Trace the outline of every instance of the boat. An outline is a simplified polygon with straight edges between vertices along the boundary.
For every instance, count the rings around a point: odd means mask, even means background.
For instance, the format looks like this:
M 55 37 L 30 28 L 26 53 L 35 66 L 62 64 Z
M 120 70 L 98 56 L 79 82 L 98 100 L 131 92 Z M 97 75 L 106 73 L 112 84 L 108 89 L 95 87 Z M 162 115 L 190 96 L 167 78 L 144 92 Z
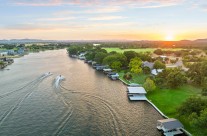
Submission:
M 48 76 L 53 74 L 50 72 L 48 72 L 44 74 L 44 76 Z

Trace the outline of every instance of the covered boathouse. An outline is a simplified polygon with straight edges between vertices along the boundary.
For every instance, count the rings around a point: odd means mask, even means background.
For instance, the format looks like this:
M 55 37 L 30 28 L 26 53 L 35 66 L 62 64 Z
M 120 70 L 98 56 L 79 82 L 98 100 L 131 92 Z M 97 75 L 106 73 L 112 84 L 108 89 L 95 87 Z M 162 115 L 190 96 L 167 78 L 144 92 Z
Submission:
M 183 132 L 181 131 L 183 127 L 183 126 L 179 120 L 172 118 L 168 118 L 170 119 L 166 119 L 158 120 L 157 123 L 157 129 L 162 131 L 165 136 L 173 136 L 183 134 Z
M 128 91 L 127 91 L 129 99 L 133 101 L 136 100 L 147 100 L 146 95 L 145 97 L 146 92 L 144 88 L 142 87 L 127 87 Z

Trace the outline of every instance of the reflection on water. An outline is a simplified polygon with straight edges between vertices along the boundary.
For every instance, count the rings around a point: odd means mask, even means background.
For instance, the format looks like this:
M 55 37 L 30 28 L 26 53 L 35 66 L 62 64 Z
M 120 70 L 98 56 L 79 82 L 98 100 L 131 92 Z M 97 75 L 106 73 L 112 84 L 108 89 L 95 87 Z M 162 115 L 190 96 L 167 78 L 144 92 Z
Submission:
M 65 50 L 59 50 L 57 51 L 49 51 L 31 54 L 14 60 L 16 62 L 8 67 L 11 70 L 0 71 L 0 135 L 52 135 L 87 136 L 91 135 L 104 136 L 118 135 L 143 136 L 156 136 L 161 134 L 156 129 L 156 121 L 162 118 L 147 102 L 130 102 L 127 97 L 126 92 L 126 88 L 120 81 L 112 81 L 106 77 L 103 73 L 96 71 L 82 61 L 74 59 L 68 57 Z M 64 80 L 57 80 L 57 75 L 65 76 Z M 54 73 L 51 75 L 45 75 L 46 72 Z

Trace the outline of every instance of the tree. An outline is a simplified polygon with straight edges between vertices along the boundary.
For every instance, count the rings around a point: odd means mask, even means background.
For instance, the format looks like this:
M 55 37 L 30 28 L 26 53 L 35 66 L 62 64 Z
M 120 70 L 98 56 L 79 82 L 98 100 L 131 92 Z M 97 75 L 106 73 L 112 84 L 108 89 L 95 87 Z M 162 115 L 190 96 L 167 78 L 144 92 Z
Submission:
M 103 64 L 106 64 L 110 66 L 114 61 L 120 61 L 122 65 L 122 66 L 126 66 L 127 62 L 127 58 L 122 54 L 117 53 L 115 54 L 109 55 L 103 59 Z
M 142 72 L 142 67 L 141 69 L 142 62 L 140 58 L 136 57 L 136 58 L 131 59 L 129 65 L 130 70 L 132 73 L 136 73 L 137 74 Z
M 195 135 L 207 135 L 207 128 L 206 130 L 207 123 L 207 100 L 203 99 L 202 99 L 199 97 L 190 97 L 183 103 L 181 105 L 177 110 L 178 111 L 178 115 L 185 119 L 188 123 L 189 122 L 191 127 L 196 130 L 200 130 L 202 131 L 197 131 Z
M 165 69 L 166 68 L 165 64 L 158 60 L 157 59 L 154 63 L 154 67 L 153 65 L 154 69 Z
M 151 71 L 149 67 L 145 66 L 146 67 L 142 67 L 144 68 L 142 69 L 145 75 L 146 74 L 150 74 Z
M 116 61 L 112 62 L 110 66 L 111 68 L 117 70 L 115 71 L 120 71 L 121 69 L 122 63 L 119 61 Z
M 198 132 L 198 135 L 207 135 L 207 128 L 206 130 L 207 126 L 207 108 L 206 108 L 200 112 L 200 116 L 195 116 L 191 122 L 191 126 L 192 126 L 196 129 L 201 130 L 196 132 Z
M 181 70 L 182 69 L 176 68 L 169 71 L 171 72 L 167 75 L 166 79 L 167 85 L 168 86 L 171 88 L 176 88 L 183 85 L 183 84 L 187 82 L 187 79 L 185 75 Z
M 202 61 L 204 62 L 199 62 L 192 64 L 189 68 L 188 73 L 187 71 L 187 76 L 192 80 L 194 84 L 199 85 L 206 86 L 207 82 L 206 84 L 207 80 L 207 69 L 206 71 L 207 67 L 207 61 Z
M 203 96 L 207 96 L 207 87 L 203 87 L 205 88 L 202 88 L 202 94 Z
M 207 101 L 202 99 L 199 97 L 191 97 L 189 98 L 183 103 L 182 104 L 178 109 L 178 112 L 180 116 L 188 116 L 193 113 L 197 113 L 195 114 L 200 115 L 200 111 L 201 111 L 207 107 Z
M 123 78 L 129 80 L 132 78 L 132 74 L 129 72 L 128 72 L 124 74 Z
M 164 52 L 160 49 L 157 49 L 153 52 L 158 55 L 162 55 L 163 53 Z
M 149 78 L 148 77 L 143 85 L 144 88 L 148 91 L 152 91 L 156 89 L 156 85 L 155 85 L 154 81 Z
M 90 52 L 85 55 L 87 61 L 88 60 L 94 60 L 95 56 L 95 53 L 94 52 Z
M 136 57 L 137 55 L 138 54 L 134 51 L 124 51 L 124 53 L 122 53 L 126 56 L 127 60 L 128 64 L 129 63 L 131 59 Z
M 70 55 L 77 55 L 78 51 L 78 47 L 74 46 L 72 46 L 68 48 L 67 51 L 68 51 Z
M 107 55 L 108 54 L 103 52 L 99 52 L 95 55 L 94 59 L 97 63 L 102 64 L 103 60 Z

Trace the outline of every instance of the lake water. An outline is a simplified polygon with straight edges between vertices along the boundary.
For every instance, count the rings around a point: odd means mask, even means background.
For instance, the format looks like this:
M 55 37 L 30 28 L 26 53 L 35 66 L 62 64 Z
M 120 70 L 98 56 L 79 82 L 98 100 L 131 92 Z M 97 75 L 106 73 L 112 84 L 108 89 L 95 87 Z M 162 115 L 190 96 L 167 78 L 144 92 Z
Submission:
M 89 65 L 80 60 L 68 57 L 66 50 L 59 50 L 55 51 L 48 51 L 37 53 L 32 53 L 23 57 L 15 59 L 14 63 L 6 68 L 11 70 L 4 70 L 0 71 L 0 136 L 11 136 L 15 135 L 22 136 L 38 136 L 42 135 L 49 136 L 55 135 L 84 136 L 122 136 L 155 136 L 160 135 L 156 128 L 156 121 L 162 118 L 154 108 L 146 102 L 130 102 L 127 97 L 126 86 L 119 81 L 113 81 L 101 72 L 96 71 Z M 56 85 L 55 78 L 59 75 L 65 76 L 65 80 Z M 53 75 L 45 77 L 42 75 L 47 72 L 52 72 Z

